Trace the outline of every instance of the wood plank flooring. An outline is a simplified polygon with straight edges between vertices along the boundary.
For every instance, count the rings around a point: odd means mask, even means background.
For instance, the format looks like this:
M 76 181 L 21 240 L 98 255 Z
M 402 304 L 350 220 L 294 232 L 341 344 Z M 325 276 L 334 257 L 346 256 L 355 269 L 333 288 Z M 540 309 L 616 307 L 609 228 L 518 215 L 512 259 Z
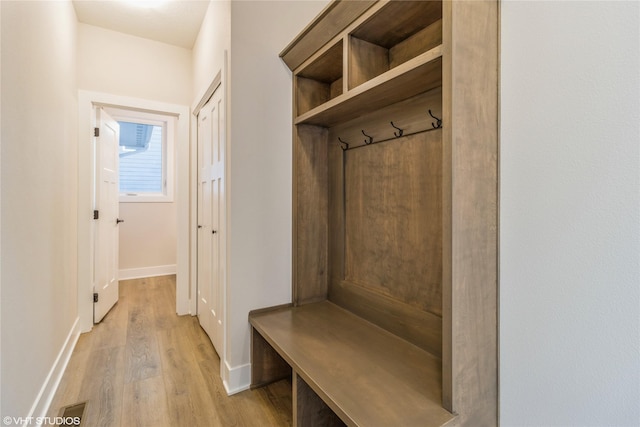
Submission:
M 220 378 L 220 360 L 206 334 L 200 327 L 196 317 L 175 315 L 175 275 L 134 280 L 120 281 L 120 300 L 101 323 L 80 337 L 50 408 L 49 416 L 58 416 L 60 408 L 83 401 L 88 402 L 81 425 L 89 427 L 169 426 L 173 427 L 190 426 L 238 426 L 291 426 L 291 381 L 286 380 L 255 390 L 227 396 Z

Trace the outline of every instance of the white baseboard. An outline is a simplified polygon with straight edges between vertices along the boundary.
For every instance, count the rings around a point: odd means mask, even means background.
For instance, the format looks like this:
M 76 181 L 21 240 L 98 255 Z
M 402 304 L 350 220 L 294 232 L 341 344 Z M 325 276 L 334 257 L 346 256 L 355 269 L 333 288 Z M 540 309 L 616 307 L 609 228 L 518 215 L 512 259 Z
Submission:
M 126 269 L 119 270 L 119 280 L 123 280 L 143 278 L 176 274 L 177 269 L 175 264 L 171 265 L 166 265 L 147 267 L 138 268 Z
M 223 382 L 225 389 L 228 395 L 235 394 L 246 390 L 250 388 L 251 374 L 251 364 L 247 364 L 231 368 L 226 361 L 224 362 Z
M 80 335 L 79 318 L 76 319 L 66 339 L 37 396 L 27 417 L 46 417 L 49 407 L 57 390 L 74 348 Z

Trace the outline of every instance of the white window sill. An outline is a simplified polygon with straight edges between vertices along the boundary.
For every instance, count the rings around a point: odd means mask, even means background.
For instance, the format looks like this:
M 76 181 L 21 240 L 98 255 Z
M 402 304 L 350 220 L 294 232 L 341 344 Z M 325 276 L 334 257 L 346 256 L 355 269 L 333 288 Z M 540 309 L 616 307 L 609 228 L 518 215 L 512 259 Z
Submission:
M 124 203 L 173 203 L 174 201 L 172 196 L 164 195 L 156 195 L 148 194 L 150 195 L 139 194 L 134 195 L 119 195 L 119 202 Z

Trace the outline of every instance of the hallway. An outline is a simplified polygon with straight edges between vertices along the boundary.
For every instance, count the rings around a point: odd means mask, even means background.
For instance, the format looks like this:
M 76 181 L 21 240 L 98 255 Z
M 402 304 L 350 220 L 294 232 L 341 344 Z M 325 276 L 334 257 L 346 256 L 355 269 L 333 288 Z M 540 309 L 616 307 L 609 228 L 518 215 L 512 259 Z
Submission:
M 291 386 L 289 381 L 282 381 L 263 388 L 227 396 L 220 378 L 220 360 L 207 336 L 198 324 L 197 317 L 175 315 L 175 275 L 120 281 L 120 300 L 105 319 L 90 332 L 80 336 L 49 411 L 50 416 L 58 416 L 61 407 L 87 401 L 82 426 L 248 426 L 291 426 Z

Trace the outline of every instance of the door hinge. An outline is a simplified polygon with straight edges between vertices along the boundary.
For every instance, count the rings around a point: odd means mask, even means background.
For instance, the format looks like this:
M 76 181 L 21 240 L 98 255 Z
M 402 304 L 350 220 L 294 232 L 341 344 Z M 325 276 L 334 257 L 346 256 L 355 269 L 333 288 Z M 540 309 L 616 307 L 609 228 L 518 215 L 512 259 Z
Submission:
M 95 127 L 94 130 L 94 137 L 99 137 L 100 135 L 100 131 L 98 127 Z
M 95 220 L 99 219 L 99 212 L 98 210 L 94 210 L 93 213 L 93 219 Z
M 99 295 L 98 293 L 94 293 L 93 296 L 93 302 L 96 303 L 99 301 Z

